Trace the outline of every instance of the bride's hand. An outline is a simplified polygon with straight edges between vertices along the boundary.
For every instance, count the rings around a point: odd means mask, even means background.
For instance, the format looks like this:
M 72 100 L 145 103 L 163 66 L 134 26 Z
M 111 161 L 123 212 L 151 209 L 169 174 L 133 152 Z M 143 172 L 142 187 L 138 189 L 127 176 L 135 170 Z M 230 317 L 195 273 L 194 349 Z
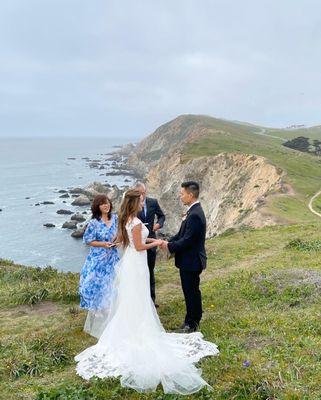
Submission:
M 157 239 L 153 241 L 153 244 L 158 247 L 161 246 L 162 246 L 163 240 L 159 239 Z

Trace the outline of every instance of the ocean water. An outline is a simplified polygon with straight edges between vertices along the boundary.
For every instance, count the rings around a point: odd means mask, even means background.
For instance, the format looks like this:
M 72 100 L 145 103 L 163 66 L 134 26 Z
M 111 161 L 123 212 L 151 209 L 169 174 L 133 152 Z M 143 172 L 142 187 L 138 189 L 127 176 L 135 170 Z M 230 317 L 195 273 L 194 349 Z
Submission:
M 60 270 L 69 271 L 80 271 L 88 251 L 81 239 L 75 239 L 70 236 L 72 230 L 60 228 L 65 221 L 70 219 L 70 215 L 59 215 L 55 212 L 61 208 L 82 212 L 90 207 L 77 207 L 70 205 L 74 198 L 66 199 L 59 198 L 58 190 L 74 187 L 82 187 L 94 181 L 113 184 L 122 185 L 126 177 L 100 176 L 108 170 L 90 169 L 82 157 L 105 160 L 109 157 L 105 154 L 116 150 L 114 146 L 125 144 L 134 139 L 118 138 L 15 138 L 13 139 L 0 139 L 0 210 L 0 258 L 9 259 L 21 264 L 44 267 L 49 265 Z M 35 206 L 36 202 L 51 201 L 56 204 Z M 55 224 L 56 228 L 47 228 L 42 225 L 49 222 Z M 73 161 L 67 158 L 76 158 Z M 68 201 L 65 205 L 62 200 Z

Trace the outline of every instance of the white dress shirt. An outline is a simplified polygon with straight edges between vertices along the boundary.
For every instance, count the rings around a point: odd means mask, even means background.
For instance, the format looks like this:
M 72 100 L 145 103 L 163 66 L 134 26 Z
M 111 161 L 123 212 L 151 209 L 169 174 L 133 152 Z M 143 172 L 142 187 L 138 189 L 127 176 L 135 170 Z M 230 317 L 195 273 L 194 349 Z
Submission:
M 186 212 L 188 212 L 191 208 L 192 207 L 196 204 L 201 202 L 197 200 L 198 201 L 196 201 L 189 206 Z

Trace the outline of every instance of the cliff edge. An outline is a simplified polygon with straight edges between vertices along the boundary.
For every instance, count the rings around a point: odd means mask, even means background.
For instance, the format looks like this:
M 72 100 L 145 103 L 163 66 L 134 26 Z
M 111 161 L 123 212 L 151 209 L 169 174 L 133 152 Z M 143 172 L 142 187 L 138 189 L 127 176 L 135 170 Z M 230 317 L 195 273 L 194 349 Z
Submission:
M 157 197 L 167 217 L 164 233 L 169 235 L 177 232 L 181 222 L 181 215 L 184 209 L 178 197 L 181 182 L 188 180 L 195 180 L 199 182 L 201 187 L 200 199 L 206 215 L 208 223 L 207 235 L 210 237 L 223 232 L 230 228 L 235 228 L 244 225 L 254 227 L 259 227 L 276 223 L 273 217 L 263 210 L 267 195 L 279 191 L 282 187 L 282 179 L 284 172 L 279 168 L 271 164 L 266 158 L 252 154 L 232 153 L 223 152 L 212 156 L 198 157 L 185 161 L 182 156 L 184 147 L 194 141 L 211 134 L 221 135 L 226 134 L 227 123 L 232 134 L 255 131 L 256 126 L 247 126 L 203 116 L 194 116 L 188 115 L 178 117 L 158 128 L 155 132 L 139 143 L 129 158 L 130 165 L 140 173 L 144 175 L 148 188 L 149 195 Z

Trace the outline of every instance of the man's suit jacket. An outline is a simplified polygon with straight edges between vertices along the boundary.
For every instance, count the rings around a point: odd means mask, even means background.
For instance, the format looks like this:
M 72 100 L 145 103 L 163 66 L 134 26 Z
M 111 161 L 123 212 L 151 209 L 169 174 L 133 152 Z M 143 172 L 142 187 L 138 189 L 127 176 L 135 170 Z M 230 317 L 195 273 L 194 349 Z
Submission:
M 206 268 L 206 252 L 205 248 L 206 226 L 206 221 L 204 213 L 200 203 L 196 203 L 188 210 L 185 221 L 182 222 L 179 232 L 176 235 L 169 239 L 168 247 L 169 253 L 175 253 L 175 264 L 178 268 L 191 271 L 200 271 Z
M 157 221 L 156 221 L 162 228 L 165 220 L 165 216 L 158 203 L 157 199 L 146 197 L 146 215 L 145 217 L 144 210 L 140 211 L 137 216 L 143 223 L 146 223 L 146 227 L 147 227 L 149 231 L 149 235 L 148 237 L 152 238 L 156 238 L 156 234 L 153 230 L 153 226 L 155 222 L 155 216 L 157 217 Z

